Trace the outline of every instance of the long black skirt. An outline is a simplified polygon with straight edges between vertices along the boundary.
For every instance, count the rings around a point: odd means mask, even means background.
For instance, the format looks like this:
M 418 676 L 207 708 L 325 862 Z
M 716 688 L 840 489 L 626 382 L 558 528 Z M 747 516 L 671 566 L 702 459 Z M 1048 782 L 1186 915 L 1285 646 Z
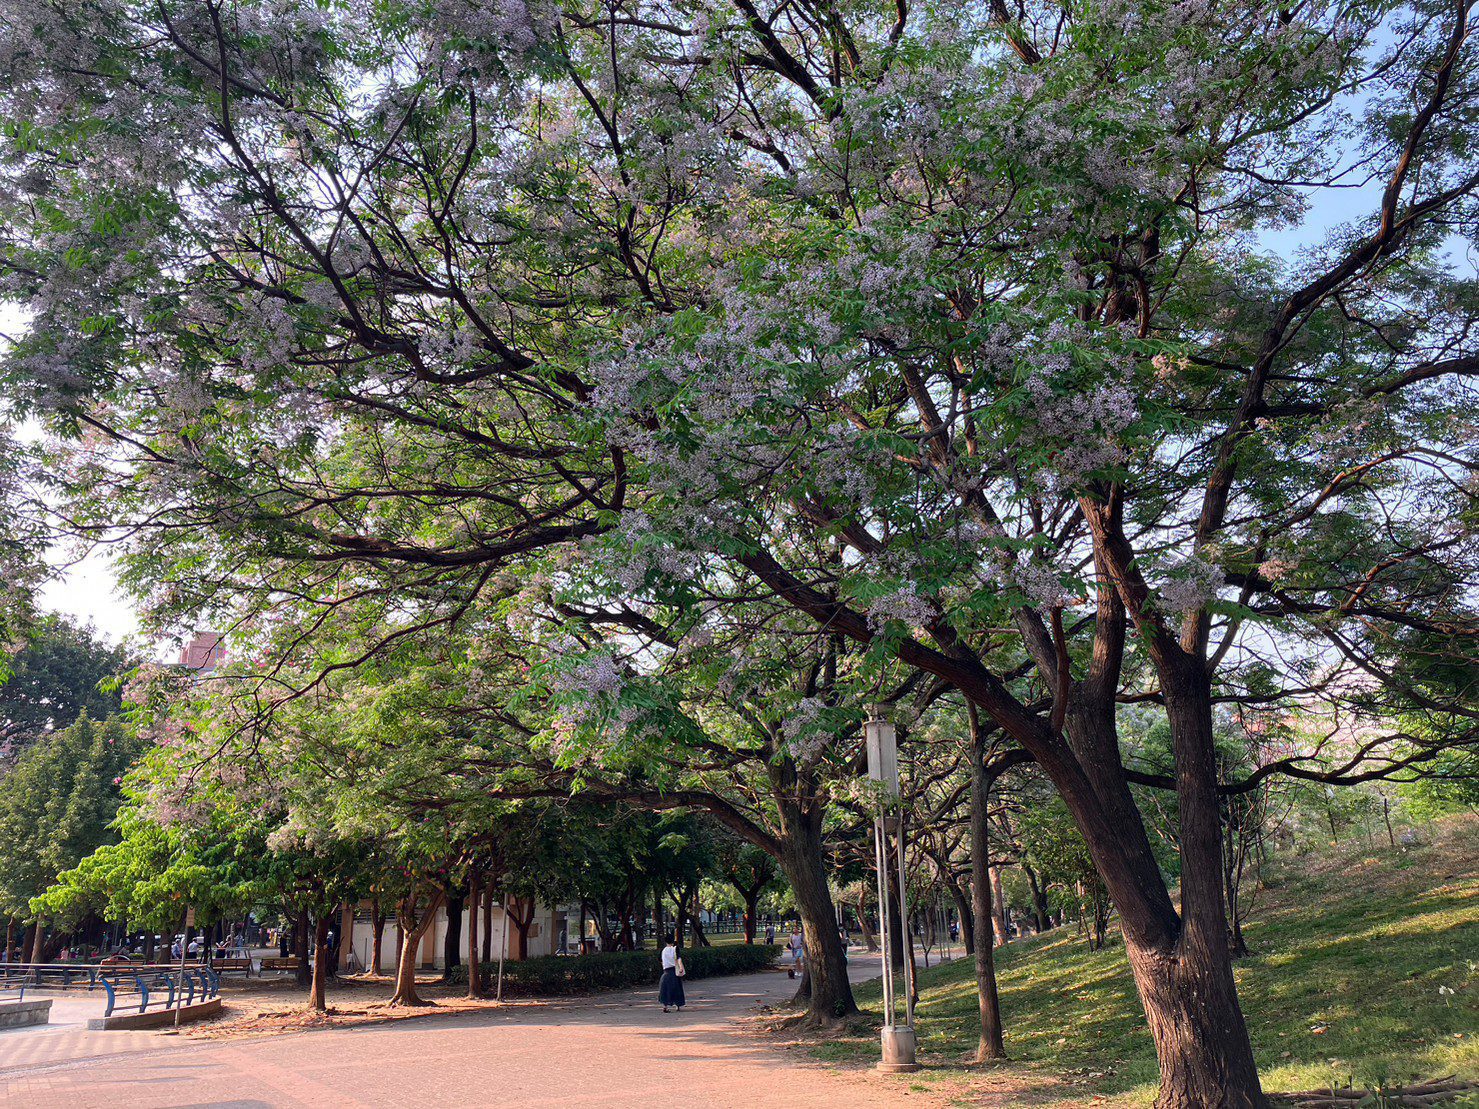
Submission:
M 684 1006 L 685 1000 L 683 981 L 677 975 L 673 968 L 668 968 L 663 971 L 659 987 L 659 1001 L 664 1006 Z

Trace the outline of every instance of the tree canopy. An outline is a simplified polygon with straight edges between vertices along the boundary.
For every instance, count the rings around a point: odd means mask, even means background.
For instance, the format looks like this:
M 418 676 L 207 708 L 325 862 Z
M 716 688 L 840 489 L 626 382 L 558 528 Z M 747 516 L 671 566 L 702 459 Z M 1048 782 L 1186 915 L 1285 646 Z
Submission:
M 2 58 L 0 293 L 24 303 L 32 322 L 0 362 L 17 411 L 44 419 L 69 527 L 118 541 L 126 577 L 156 620 L 229 627 L 257 669 L 237 686 L 256 723 L 335 691 L 335 678 L 459 632 L 523 645 L 537 721 L 515 701 L 478 707 L 484 731 L 411 727 L 438 752 L 470 737 L 476 768 L 496 743 L 529 746 L 518 785 L 548 764 L 586 783 L 650 772 L 675 805 L 710 755 L 778 784 L 763 812 L 811 829 L 811 847 L 779 856 L 799 873 L 814 850 L 865 696 L 950 689 L 1052 782 L 1118 912 L 1165 1076 L 1164 1105 L 1263 1102 L 1225 945 L 1222 801 L 1278 773 L 1334 785 L 1414 772 L 1476 742 L 1475 281 L 1451 256 L 1475 235 L 1478 63 L 1466 3 L 1170 3 L 758 6 L 749 0 L 685 0 L 600 6 L 11 0 L 17 42 Z M 1330 728 L 1255 744 L 1235 776 L 1218 753 L 1219 704 L 1333 721 Z M 1173 790 L 1181 882 L 1173 901 L 1135 787 Z M 1298 255 L 1281 260 L 1266 242 L 1347 190 L 1367 202 Z M 1126 700 L 1163 712 L 1168 742 L 1142 752 L 1119 725 Z M 503 790 L 458 773 L 449 780 L 469 795 Z

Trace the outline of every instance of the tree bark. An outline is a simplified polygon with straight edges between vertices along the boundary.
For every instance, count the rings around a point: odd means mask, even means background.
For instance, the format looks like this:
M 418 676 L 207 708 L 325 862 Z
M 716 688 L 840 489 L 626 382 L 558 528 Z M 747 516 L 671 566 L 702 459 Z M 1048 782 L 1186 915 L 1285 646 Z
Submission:
M 512 958 L 522 961 L 528 959 L 528 931 L 536 911 L 537 903 L 534 898 L 510 897 L 505 898 L 504 908 L 506 920 L 512 922 L 515 928 L 515 947 Z
M 999 866 L 993 865 L 989 868 L 993 912 L 992 919 L 995 946 L 1002 946 L 1010 939 L 1006 914 L 1005 896 L 1003 892 L 1001 870 Z
M 1035 928 L 1039 934 L 1048 930 L 1052 925 L 1045 893 L 1041 886 L 1039 877 L 1034 869 L 1024 861 L 1020 866 L 1028 881 L 1033 904 L 1034 920 Z
M 386 916 L 379 898 L 375 898 L 372 902 L 372 942 L 371 965 L 367 969 L 369 973 L 376 977 L 380 976 L 383 950 L 383 936 L 386 920 Z
M 960 928 L 960 936 L 966 956 L 974 956 L 975 950 L 974 907 L 970 898 L 960 882 L 952 881 L 947 884 L 955 905 Z
M 329 955 L 327 939 L 331 918 L 330 912 L 320 912 L 314 915 L 314 945 L 312 959 L 312 971 L 309 995 L 309 1007 L 317 1011 L 326 1011 L 326 984 Z
M 444 965 L 442 979 L 444 983 L 449 982 L 454 968 L 461 965 L 461 957 L 460 953 L 464 897 L 460 894 L 453 894 L 449 892 L 445 899 L 447 914 L 447 929 L 443 943 Z
M 855 909 L 861 933 L 863 937 L 866 950 L 870 955 L 879 952 L 876 932 L 871 930 L 868 917 L 866 901 L 866 893 L 860 893 Z
M 685 930 L 687 918 L 683 910 L 682 899 L 683 895 L 681 891 L 674 898 L 675 905 L 673 935 L 676 946 L 680 949 L 684 948 Z
M 741 891 L 745 904 L 743 923 L 745 944 L 754 945 L 756 934 L 756 915 L 760 892 L 759 887 Z
M 1221 852 L 1221 822 L 1210 682 L 1201 661 L 1183 654 L 1184 664 L 1166 666 L 1163 683 L 1177 769 L 1178 831 L 1182 861 L 1180 930 L 1172 950 L 1130 952 L 1161 1066 L 1162 1082 L 1158 1109 L 1199 1106 L 1238 1107 L 1266 1105 L 1237 993 L 1227 935 Z
M 495 892 L 494 885 L 491 881 L 484 893 L 483 914 L 483 941 L 482 962 L 491 963 L 493 959 L 492 927 Z
M 31 950 L 28 961 L 32 963 L 38 964 L 43 962 L 44 946 L 46 927 L 44 921 L 38 919 L 33 926 Z
M 980 1023 L 977 1062 L 1006 1058 L 992 943 L 988 940 L 993 926 L 993 887 L 991 873 L 989 804 L 994 775 L 986 764 L 986 742 L 975 705 L 968 705 L 971 745 L 969 812 L 973 911 L 974 956 Z
M 310 918 L 306 909 L 293 914 L 293 950 L 297 960 L 295 972 L 295 984 L 302 988 L 307 988 L 311 985 L 312 973 L 309 945 L 310 929 Z
M 473 1000 L 482 997 L 482 977 L 478 946 L 478 927 L 481 908 L 481 887 L 477 876 L 474 874 L 469 876 L 469 885 L 467 901 L 470 908 L 468 915 L 468 943 L 469 953 L 467 978 L 468 986 L 467 997 Z
M 1119 910 L 1128 955 L 1156 1048 L 1161 1072 L 1157 1109 L 1265 1109 L 1266 1105 L 1234 983 L 1223 896 L 1217 763 L 1212 724 L 1211 672 L 1206 655 L 1208 619 L 1205 609 L 1184 621 L 1179 640 L 1160 620 L 1135 563 L 1135 552 L 1124 535 L 1121 502 L 1112 496 L 1105 504 L 1082 497 L 1080 503 L 1094 539 L 1096 569 L 1101 582 L 1094 659 L 1078 703 L 1069 710 L 1069 737 L 1102 810 L 1096 814 L 1087 797 L 1075 799 L 1070 766 L 1052 774 L 1085 837 L 1110 898 Z M 1113 703 L 1123 649 L 1123 635 L 1102 634 L 1122 630 L 1130 604 L 1165 698 L 1175 764 L 1182 874 L 1180 913 L 1174 909 L 1154 861 L 1119 758 Z
M 700 947 L 712 946 L 704 931 L 701 918 L 701 909 L 698 903 L 698 883 L 694 882 L 691 886 L 684 899 L 684 906 L 683 910 L 688 916 L 690 926 L 694 939 L 694 945 Z
M 790 880 L 802 925 L 806 965 L 803 986 L 807 988 L 808 1021 L 826 1024 L 858 1012 L 848 979 L 846 953 L 840 940 L 835 911 L 827 882 L 821 846 L 821 805 L 805 808 L 788 799 L 781 804 L 780 866 Z
M 424 892 L 414 887 L 397 903 L 397 918 L 400 940 L 395 990 L 390 1001 L 391 1006 L 418 1006 L 431 1004 L 421 999 L 417 991 L 415 979 L 419 947 L 424 934 L 435 918 L 435 913 L 442 903 L 443 892 L 439 889 L 425 895 L 426 903 L 422 906 L 421 901 Z

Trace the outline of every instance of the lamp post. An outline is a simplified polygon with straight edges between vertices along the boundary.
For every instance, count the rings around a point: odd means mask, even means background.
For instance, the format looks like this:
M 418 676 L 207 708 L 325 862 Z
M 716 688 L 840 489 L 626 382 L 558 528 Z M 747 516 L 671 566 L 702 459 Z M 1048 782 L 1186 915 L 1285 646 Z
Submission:
M 897 751 L 897 738 L 894 726 L 883 718 L 875 705 L 864 726 L 868 776 L 878 787 L 878 810 L 874 822 L 883 990 L 884 994 L 884 1024 L 881 1037 L 882 1054 L 878 1069 L 896 1073 L 917 1071 L 913 1005 L 912 968 L 907 953 L 907 897 L 905 885 L 904 828 L 902 813 L 896 806 L 900 796 Z M 898 1024 L 898 1010 L 891 960 L 891 930 L 888 914 L 889 830 L 895 831 L 899 880 L 900 946 L 903 951 L 904 1023 Z

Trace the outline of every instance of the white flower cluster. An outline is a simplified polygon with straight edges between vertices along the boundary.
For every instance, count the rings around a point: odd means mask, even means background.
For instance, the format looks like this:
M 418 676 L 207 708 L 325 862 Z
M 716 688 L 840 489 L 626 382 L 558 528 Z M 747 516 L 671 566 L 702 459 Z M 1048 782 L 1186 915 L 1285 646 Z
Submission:
M 939 613 L 935 604 L 919 593 L 917 583 L 907 582 L 894 591 L 874 598 L 869 604 L 867 613 L 869 626 L 876 631 L 880 630 L 891 621 L 897 620 L 912 630 L 926 627 L 939 617 Z
M 1226 578 L 1222 569 L 1198 556 L 1193 555 L 1168 564 L 1165 568 L 1165 576 L 1157 591 L 1159 605 L 1169 612 L 1182 614 L 1199 610 L 1216 598 L 1219 590 L 1225 586 Z
M 820 758 L 832 741 L 833 737 L 826 724 L 825 715 L 826 705 L 817 698 L 807 697 L 799 701 L 787 716 L 781 730 L 787 750 L 795 762 L 802 766 L 810 766 Z

